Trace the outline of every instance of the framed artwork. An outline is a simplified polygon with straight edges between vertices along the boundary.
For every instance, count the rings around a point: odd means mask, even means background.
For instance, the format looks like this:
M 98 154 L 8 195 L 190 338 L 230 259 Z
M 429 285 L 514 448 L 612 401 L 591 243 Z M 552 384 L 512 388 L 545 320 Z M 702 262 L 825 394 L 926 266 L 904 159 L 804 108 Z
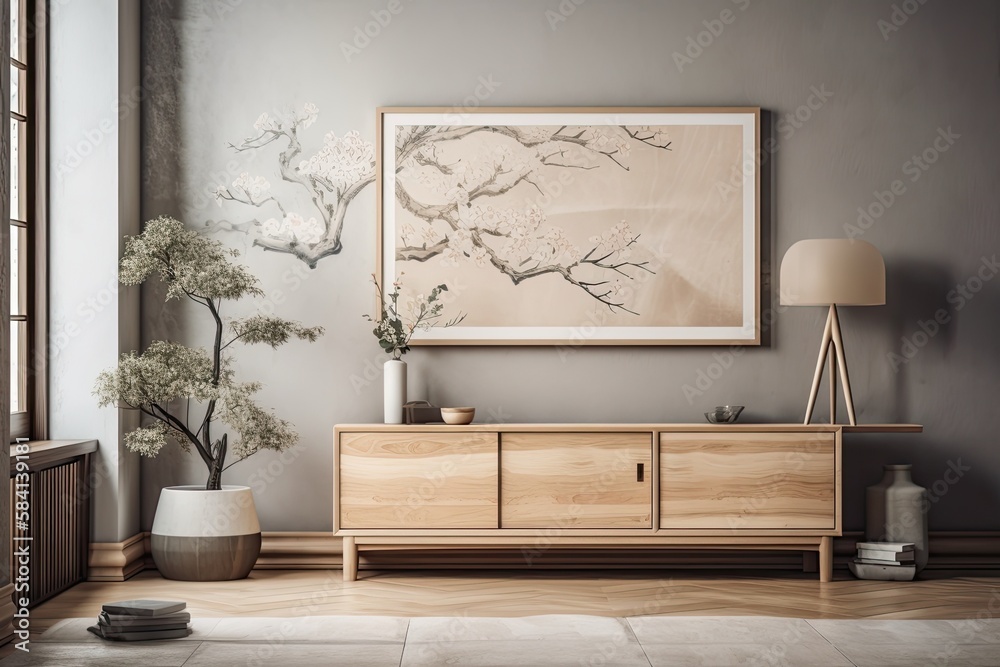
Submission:
M 445 283 L 447 317 L 464 316 L 459 325 L 416 333 L 415 345 L 682 345 L 760 344 L 759 108 L 480 108 L 472 111 L 440 108 L 379 108 L 377 114 L 378 262 L 376 277 L 384 286 L 399 281 L 402 304 Z

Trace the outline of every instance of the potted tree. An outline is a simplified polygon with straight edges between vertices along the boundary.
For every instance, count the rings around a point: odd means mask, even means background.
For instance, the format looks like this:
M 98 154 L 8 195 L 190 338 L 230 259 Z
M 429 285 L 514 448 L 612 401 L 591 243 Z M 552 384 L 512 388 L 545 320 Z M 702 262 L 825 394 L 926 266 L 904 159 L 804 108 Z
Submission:
M 162 216 L 149 222 L 141 234 L 127 239 L 118 277 L 123 285 L 139 285 L 155 274 L 166 286 L 166 299 L 190 300 L 209 311 L 215 331 L 209 348 L 193 348 L 175 342 L 153 341 L 143 353 L 123 353 L 116 368 L 100 373 L 94 390 L 102 407 L 112 405 L 143 413 L 145 424 L 125 435 L 126 448 L 152 458 L 170 441 L 197 454 L 207 467 L 207 482 L 202 486 L 175 486 L 162 489 L 152 527 L 152 556 L 162 576 L 172 579 L 205 581 L 246 578 L 260 552 L 260 529 L 250 487 L 221 485 L 223 470 L 263 449 L 282 451 L 296 444 L 298 436 L 291 424 L 253 402 L 261 384 L 237 381 L 227 349 L 234 343 L 280 345 L 293 338 L 315 342 L 323 329 L 264 315 L 226 320 L 221 313 L 224 302 L 263 295 L 256 278 L 244 267 L 231 261 L 240 254 L 187 228 L 177 219 Z M 213 429 L 221 421 L 228 429 Z

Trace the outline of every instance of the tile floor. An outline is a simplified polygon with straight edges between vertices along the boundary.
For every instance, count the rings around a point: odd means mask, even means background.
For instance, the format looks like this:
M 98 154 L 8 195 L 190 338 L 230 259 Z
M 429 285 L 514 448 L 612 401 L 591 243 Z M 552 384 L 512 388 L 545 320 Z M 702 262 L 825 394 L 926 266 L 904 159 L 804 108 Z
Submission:
M 560 666 L 667 667 L 731 665 L 768 666 L 921 667 L 1000 666 L 1000 620 L 808 620 L 787 618 L 642 616 L 619 618 L 574 615 L 553 615 L 515 618 L 407 618 L 364 616 L 323 616 L 299 618 L 234 618 L 194 620 L 192 635 L 184 640 L 135 644 L 107 643 L 85 632 L 92 619 L 69 619 L 59 622 L 32 642 L 30 655 L 15 651 L 5 665 L 177 667 L 278 665 L 284 667 L 339 665 L 354 667 L 525 666 Z

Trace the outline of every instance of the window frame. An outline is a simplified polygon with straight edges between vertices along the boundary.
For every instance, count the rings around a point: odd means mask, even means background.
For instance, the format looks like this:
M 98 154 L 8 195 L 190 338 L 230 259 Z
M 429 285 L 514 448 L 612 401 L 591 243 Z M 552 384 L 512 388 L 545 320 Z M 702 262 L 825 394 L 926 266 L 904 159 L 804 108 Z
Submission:
M 16 383 L 20 382 L 19 391 L 23 410 L 10 413 L 10 438 L 46 439 L 48 429 L 47 398 L 48 392 L 47 365 L 47 185 L 47 39 L 48 17 L 46 0 L 20 0 L 21 11 L 19 36 L 20 48 L 26 62 L 20 67 L 8 53 L 9 65 L 25 72 L 23 88 L 19 90 L 23 114 L 11 112 L 10 117 L 22 123 L 20 133 L 24 135 L 19 151 L 21 182 L 25 187 L 19 189 L 24 215 L 24 221 L 10 220 L 10 230 L 14 233 L 19 226 L 25 229 L 25 247 L 20 250 L 24 266 L 19 280 L 22 317 L 10 316 L 12 321 L 24 320 L 25 330 L 19 350 L 20 377 L 10 379 L 10 392 L 18 391 Z

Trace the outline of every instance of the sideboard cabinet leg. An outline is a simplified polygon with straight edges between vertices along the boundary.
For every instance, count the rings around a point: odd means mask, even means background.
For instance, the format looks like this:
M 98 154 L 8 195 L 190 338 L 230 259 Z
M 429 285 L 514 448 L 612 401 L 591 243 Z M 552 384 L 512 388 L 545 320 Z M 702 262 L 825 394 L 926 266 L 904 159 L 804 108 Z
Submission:
M 833 559 L 833 542 L 832 538 L 828 536 L 823 536 L 821 540 L 819 548 L 819 567 L 820 581 L 825 583 L 832 581 Z
M 342 557 L 343 563 L 343 579 L 345 582 L 356 581 L 358 572 L 359 558 L 355 537 L 351 536 L 343 537 L 343 553 Z

